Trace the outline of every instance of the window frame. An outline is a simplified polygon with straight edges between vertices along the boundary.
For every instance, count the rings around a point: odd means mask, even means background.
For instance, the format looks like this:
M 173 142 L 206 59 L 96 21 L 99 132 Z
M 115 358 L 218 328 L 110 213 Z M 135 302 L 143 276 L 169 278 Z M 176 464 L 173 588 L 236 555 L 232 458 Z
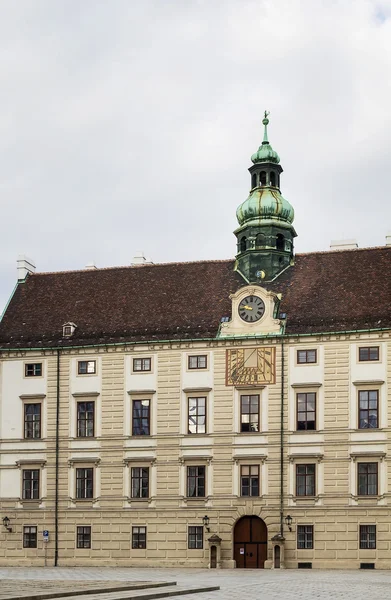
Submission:
M 316 365 L 318 362 L 318 349 L 316 348 L 307 348 L 305 349 L 296 349 L 296 365 L 300 366 L 303 365 Z M 309 360 L 308 358 L 310 353 L 314 353 L 315 360 Z M 300 360 L 300 355 L 304 355 L 305 360 Z
M 314 550 L 314 524 L 297 524 L 297 550 Z
M 77 360 L 77 375 L 79 376 L 83 376 L 96 375 L 97 373 L 97 361 L 92 359 L 90 360 Z M 88 365 L 93 362 L 94 367 L 94 371 L 88 371 Z M 86 369 L 84 372 L 81 368 L 81 365 L 85 365 L 84 364 L 86 365 Z
M 84 525 L 76 525 L 76 549 L 91 549 L 92 543 L 92 527 Z
M 89 439 L 95 437 L 95 421 L 96 409 L 94 400 L 81 400 L 76 402 L 76 437 L 82 439 Z M 86 409 L 83 414 L 86 414 L 85 418 L 80 418 L 79 409 L 83 405 L 92 405 L 92 417 L 88 417 L 91 411 Z M 88 435 L 88 428 L 91 423 L 92 420 L 92 431 L 91 435 Z
M 357 426 L 359 430 L 371 430 L 380 428 L 379 421 L 380 414 L 379 407 L 380 392 L 379 389 L 359 389 L 357 395 L 358 407 L 358 422 Z M 369 403 L 371 402 L 371 398 L 369 396 L 372 393 L 376 393 L 376 410 L 375 408 L 376 416 L 376 426 L 374 427 L 369 426 L 370 420 L 370 412 L 374 410 L 369 407 Z M 368 401 L 368 408 L 361 409 L 361 394 L 368 394 L 367 403 Z M 361 413 L 362 411 L 367 413 L 367 419 L 366 421 L 368 425 L 367 427 L 361 426 L 361 422 L 366 420 L 361 418 Z
M 151 436 L 151 408 L 152 402 L 151 398 L 135 398 L 131 400 L 131 408 L 132 422 L 131 435 L 135 437 L 147 437 Z M 135 407 L 136 403 L 140 403 L 140 407 L 147 406 L 142 403 L 148 403 L 148 412 L 147 417 L 143 416 L 143 412 L 141 412 L 141 416 L 135 416 Z M 144 420 L 147 420 L 147 433 L 144 432 L 144 428 L 142 424 Z
M 240 466 L 240 497 L 260 497 L 260 481 L 261 483 L 260 474 L 260 466 L 257 464 L 244 464 Z M 243 480 L 244 478 L 249 478 L 248 489 L 249 493 L 247 494 L 243 493 L 243 487 L 244 489 Z M 253 487 L 252 482 L 253 478 L 257 480 L 257 493 L 253 493 Z M 254 477 L 251 472 L 252 469 L 256 469 L 258 473 Z M 243 469 L 249 469 L 248 475 L 243 475 Z
M 145 466 L 132 466 L 130 469 L 130 496 L 132 500 L 145 500 L 150 498 L 150 468 Z M 134 482 L 138 482 L 139 486 L 137 490 L 135 489 Z M 146 486 L 144 476 L 143 471 L 146 471 Z
M 296 392 L 296 431 L 317 431 L 317 393 L 313 391 L 307 391 L 303 392 Z M 305 411 L 299 411 L 299 396 L 305 396 Z M 309 411 L 308 408 L 309 395 L 314 396 L 314 411 Z M 299 413 L 306 415 L 306 421 L 299 421 Z M 309 422 L 308 418 L 308 414 L 312 413 L 314 414 L 314 420 Z M 308 428 L 308 423 L 314 423 L 314 428 Z M 299 427 L 299 423 L 305 423 L 306 426 L 301 428 Z
M 359 346 L 358 349 L 358 362 L 380 362 L 380 347 L 381 346 L 378 345 L 374 346 Z M 377 350 L 377 357 L 375 358 L 371 358 L 371 350 Z M 361 357 L 363 351 L 367 351 L 368 353 L 368 358 L 362 358 L 362 355 Z
M 33 402 L 29 401 L 23 403 L 23 439 L 30 440 L 42 439 L 42 402 Z M 36 407 L 39 406 L 39 418 L 35 420 L 35 413 L 32 415 L 33 419 L 28 421 L 27 417 L 28 417 L 27 413 L 28 407 Z M 27 430 L 31 425 L 33 434 L 32 436 L 26 435 Z M 35 435 L 37 427 L 36 426 L 38 422 L 38 435 Z
M 259 433 L 260 431 L 260 394 L 240 394 L 240 433 L 244 433 L 248 434 Z M 251 399 L 256 397 L 257 401 L 257 412 L 251 412 Z M 249 412 L 244 412 L 243 410 L 244 398 L 249 398 Z M 257 415 L 257 421 L 251 421 L 250 418 L 251 415 Z M 249 419 L 248 423 L 243 420 L 243 415 L 249 415 Z M 252 423 L 256 423 L 257 429 L 250 430 Z M 250 427 L 248 430 L 242 429 L 246 424 Z
M 316 463 L 311 463 L 296 463 L 295 467 L 296 481 L 295 479 L 296 487 L 295 492 L 297 497 L 301 498 L 306 497 L 316 497 Z M 304 477 L 304 493 L 299 493 L 300 484 L 298 479 Z M 313 485 L 310 487 L 306 480 L 313 478 Z M 299 469 L 304 467 L 306 468 L 306 472 L 303 474 L 298 472 Z M 307 473 L 309 467 L 313 468 L 313 473 Z M 308 493 L 308 488 L 314 493 Z
M 186 465 L 186 497 L 191 499 L 196 498 L 206 498 L 206 465 Z M 190 494 L 191 490 L 192 484 L 194 484 L 194 493 Z M 191 469 L 196 469 L 195 473 L 191 475 Z M 204 472 L 200 472 L 201 469 Z
M 193 354 L 189 354 L 188 357 L 187 365 L 187 369 L 190 371 L 199 370 L 207 370 L 208 368 L 208 355 L 206 354 L 199 354 L 195 355 Z M 200 359 L 204 359 L 205 360 L 205 364 L 204 366 L 200 366 Z M 191 366 L 192 359 L 196 359 L 196 364 L 195 366 Z
M 207 434 L 207 396 L 197 396 L 189 395 L 187 398 L 187 435 L 203 435 Z M 190 401 L 195 399 L 196 403 L 196 410 L 195 414 L 191 415 L 190 412 Z M 198 403 L 199 400 L 204 400 L 204 414 L 199 414 Z M 196 431 L 190 431 L 190 420 L 193 416 L 196 420 L 194 424 L 196 428 Z M 202 419 L 202 416 L 204 419 L 204 423 L 203 425 L 204 431 L 200 431 L 197 429 L 202 428 L 202 423 L 198 423 L 198 419 Z
M 376 550 L 377 544 L 377 533 L 376 524 L 359 524 L 359 550 Z M 373 528 L 374 531 L 370 532 L 368 528 Z M 371 535 L 372 534 L 373 538 L 371 541 Z
M 94 497 L 95 474 L 94 471 L 95 471 L 94 467 L 79 467 L 81 466 L 75 468 L 75 500 L 92 500 Z M 78 484 L 79 481 L 82 482 L 84 481 L 84 485 L 82 489 Z M 85 475 L 82 477 L 78 475 L 83 471 Z
M 38 538 L 37 531 L 38 533 L 38 528 L 37 526 L 27 525 L 23 525 L 23 548 L 37 548 L 37 542 Z M 28 541 L 30 543 L 25 543 Z M 25 531 L 28 530 L 30 531 Z M 31 531 L 34 530 L 36 531 Z
M 41 477 L 39 468 L 22 468 L 22 501 L 35 501 L 40 500 L 40 481 Z M 28 473 L 31 476 L 27 476 Z
M 43 362 L 29 363 L 25 362 L 27 363 L 24 363 L 24 376 L 25 378 L 36 377 L 43 377 Z M 32 372 L 28 372 L 30 367 L 32 367 Z M 37 368 L 38 366 L 39 368 L 39 373 L 36 372 Z
M 132 373 L 136 374 L 145 373 L 151 373 L 152 371 L 152 358 L 151 356 L 147 356 L 145 357 L 132 357 Z M 135 368 L 135 366 L 138 361 L 140 361 L 140 369 Z M 145 366 L 145 361 L 149 361 L 149 368 L 144 368 Z
M 357 497 L 365 497 L 372 496 L 370 497 L 378 496 L 379 488 L 379 462 L 357 462 Z M 375 475 L 376 483 L 376 489 L 375 493 L 368 493 L 371 485 L 369 482 L 369 475 Z M 360 486 L 362 488 L 362 484 L 360 485 L 360 475 L 366 478 L 365 486 L 366 492 L 364 493 L 360 493 Z M 368 467 L 376 465 L 376 469 L 374 473 L 369 473 Z M 360 473 L 360 467 L 364 472 L 364 467 L 366 467 L 366 472 Z
M 188 541 L 187 547 L 191 550 L 202 550 L 204 547 L 204 527 L 197 525 L 188 525 L 187 533 Z
M 147 528 L 144 524 L 143 526 L 137 525 L 132 525 L 132 550 L 143 549 L 147 549 Z

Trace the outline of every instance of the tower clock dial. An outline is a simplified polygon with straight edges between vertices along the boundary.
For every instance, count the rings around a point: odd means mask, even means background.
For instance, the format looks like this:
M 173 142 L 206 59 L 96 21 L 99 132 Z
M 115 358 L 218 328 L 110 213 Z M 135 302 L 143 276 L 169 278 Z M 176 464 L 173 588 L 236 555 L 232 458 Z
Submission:
M 238 312 L 241 319 L 246 322 L 251 323 L 255 322 L 261 319 L 265 312 L 265 305 L 263 301 L 259 296 L 253 295 L 249 295 L 242 299 L 240 303 L 239 302 Z

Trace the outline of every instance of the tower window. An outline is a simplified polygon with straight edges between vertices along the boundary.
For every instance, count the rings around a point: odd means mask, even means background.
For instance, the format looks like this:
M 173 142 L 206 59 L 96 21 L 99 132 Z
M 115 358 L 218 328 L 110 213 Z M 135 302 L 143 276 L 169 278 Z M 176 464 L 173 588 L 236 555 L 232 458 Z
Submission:
M 270 182 L 271 186 L 276 186 L 276 177 L 275 172 L 271 171 L 273 172 L 270 172 Z
M 240 251 L 242 252 L 246 251 L 247 247 L 247 240 L 246 236 L 244 236 L 241 238 L 240 245 Z
M 285 250 L 285 239 L 283 235 L 281 234 L 277 234 L 276 239 L 276 248 L 281 251 Z
M 255 188 L 257 184 L 257 177 L 255 172 L 252 176 L 252 180 L 250 181 L 252 181 L 251 186 L 253 188 Z
M 265 171 L 261 171 L 260 176 L 260 184 L 262 185 L 266 185 L 266 173 Z

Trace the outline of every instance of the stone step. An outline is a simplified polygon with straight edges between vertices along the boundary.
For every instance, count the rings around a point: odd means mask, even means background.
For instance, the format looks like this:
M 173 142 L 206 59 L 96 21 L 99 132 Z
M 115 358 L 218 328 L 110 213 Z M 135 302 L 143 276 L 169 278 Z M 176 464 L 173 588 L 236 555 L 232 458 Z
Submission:
M 62 598 L 76 597 L 100 594 L 106 594 L 117 593 L 163 587 L 176 586 L 176 581 L 164 582 L 139 581 L 127 584 L 109 585 L 104 585 L 94 584 L 90 581 L 86 581 L 81 588 L 78 584 L 74 584 L 74 589 L 55 591 L 40 593 L 34 593 L 15 595 L 13 594 L 8 597 L 0 593 L 0 600 L 48 600 Z M 38 582 L 33 581 L 31 583 L 35 588 Z
M 157 600 L 161 598 L 165 598 L 177 596 L 183 596 L 193 594 L 216 591 L 221 588 L 218 586 L 201 586 L 197 587 L 177 586 L 176 583 L 162 587 L 161 585 L 159 590 L 152 583 L 149 588 L 145 587 L 137 590 L 133 588 L 133 590 L 118 592 L 107 592 L 107 590 L 95 593 L 93 600 Z M 78 595 L 78 600 L 92 600 L 89 593 L 88 595 Z

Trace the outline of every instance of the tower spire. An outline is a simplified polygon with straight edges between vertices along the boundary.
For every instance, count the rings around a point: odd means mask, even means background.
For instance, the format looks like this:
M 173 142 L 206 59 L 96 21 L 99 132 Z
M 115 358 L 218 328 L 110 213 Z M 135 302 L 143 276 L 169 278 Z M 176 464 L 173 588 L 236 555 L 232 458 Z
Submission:
M 267 127 L 269 123 L 269 121 L 268 116 L 270 115 L 270 111 L 265 110 L 264 114 L 264 118 L 262 121 L 262 122 L 264 126 L 264 135 L 262 144 L 269 144 L 268 137 Z

